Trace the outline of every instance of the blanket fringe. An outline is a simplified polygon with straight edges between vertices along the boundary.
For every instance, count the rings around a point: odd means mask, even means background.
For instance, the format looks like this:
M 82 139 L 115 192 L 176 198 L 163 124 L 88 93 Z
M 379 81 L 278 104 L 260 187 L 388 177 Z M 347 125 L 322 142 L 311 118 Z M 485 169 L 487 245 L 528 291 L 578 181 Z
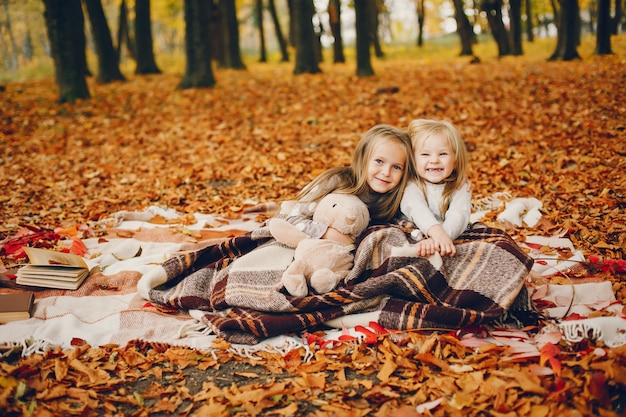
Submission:
M 626 344 L 626 319 L 619 317 L 597 317 L 588 319 L 574 320 L 562 322 L 558 325 L 565 340 L 574 343 L 579 342 L 587 338 L 603 341 L 606 346 L 610 348 L 614 348 Z
M 313 353 L 310 351 L 309 346 L 297 340 L 293 337 L 285 336 L 279 336 L 255 345 L 232 344 L 228 351 L 239 356 L 254 360 L 262 360 L 263 358 L 256 355 L 257 353 L 262 352 L 284 356 L 291 351 L 302 348 L 306 352 L 302 361 L 307 362 L 313 358 Z M 216 335 L 215 331 L 210 327 L 198 320 L 182 325 L 176 336 L 178 339 Z
M 198 321 L 194 321 L 185 324 L 181 327 L 177 333 L 176 338 L 180 339 L 188 337 L 196 337 L 214 335 L 215 333 L 212 328 Z
M 305 352 L 303 360 L 306 363 L 310 361 L 314 356 L 309 347 L 309 346 L 295 339 L 294 337 L 284 336 L 280 342 L 281 343 L 260 343 L 256 345 L 233 345 L 227 350 L 230 352 L 249 359 L 256 360 L 265 359 L 255 355 L 259 352 L 264 352 L 272 354 L 279 354 L 284 357 L 291 351 L 302 348 Z M 275 338 L 270 340 L 275 340 Z
M 19 342 L 7 342 L 0 344 L 0 358 L 4 357 L 8 357 L 12 354 L 21 351 L 21 356 L 24 357 L 36 354 L 43 354 L 58 348 L 61 346 L 44 339 L 35 339 L 30 338 Z

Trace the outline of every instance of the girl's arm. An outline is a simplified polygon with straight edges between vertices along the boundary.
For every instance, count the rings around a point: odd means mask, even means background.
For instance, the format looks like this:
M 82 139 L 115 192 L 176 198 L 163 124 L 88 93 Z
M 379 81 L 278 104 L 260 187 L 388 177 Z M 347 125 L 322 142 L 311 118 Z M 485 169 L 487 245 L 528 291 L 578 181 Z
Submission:
M 449 207 L 445 215 L 445 219 L 441 226 L 452 240 L 458 238 L 466 229 L 470 221 L 471 209 L 471 187 L 469 183 L 466 183 L 452 194 Z
M 303 188 L 308 191 L 305 195 L 300 197 L 287 212 L 281 212 L 281 218 L 290 223 L 296 226 L 296 228 L 312 238 L 319 238 L 328 237 L 327 233 L 331 233 L 330 237 L 334 236 L 333 231 L 329 230 L 328 226 L 311 220 L 318 202 L 323 196 L 335 190 L 340 185 L 340 179 L 336 176 L 332 176 L 323 181 L 315 180 Z
M 449 207 L 445 215 L 445 219 L 441 225 L 435 225 L 428 230 L 428 236 L 433 238 L 435 250 L 439 252 L 442 256 L 448 255 L 453 256 L 457 253 L 454 245 L 453 240 L 460 236 L 467 227 L 470 218 L 471 210 L 471 188 L 468 182 L 451 195 Z
M 428 231 L 432 226 L 440 224 L 436 217 L 429 207 L 425 196 L 417 184 L 413 181 L 410 181 L 405 188 L 400 207 L 402 213 L 406 216 L 427 236 Z
M 456 252 L 452 241 L 433 212 L 430 208 L 427 200 L 420 188 L 415 182 L 410 182 L 405 189 L 401 203 L 401 212 L 409 218 L 427 237 L 416 244 L 416 251 L 418 256 L 428 257 L 439 251 L 441 255 L 452 255 Z

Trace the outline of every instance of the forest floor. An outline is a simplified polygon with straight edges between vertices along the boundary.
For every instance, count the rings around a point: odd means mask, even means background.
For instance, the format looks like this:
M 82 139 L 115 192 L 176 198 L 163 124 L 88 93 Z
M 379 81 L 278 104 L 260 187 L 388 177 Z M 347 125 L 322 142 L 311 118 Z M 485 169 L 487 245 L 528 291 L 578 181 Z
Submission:
M 57 105 L 54 79 L 4 84 L 0 133 L 0 240 L 11 236 L 23 226 L 70 227 L 95 221 L 120 210 L 141 210 L 154 205 L 175 209 L 182 213 L 213 213 L 236 219 L 247 204 L 287 200 L 325 168 L 347 164 L 359 135 L 378 122 L 406 127 L 413 118 L 448 119 L 458 126 L 470 150 L 470 175 L 475 199 L 503 192 L 515 197 L 535 197 L 543 203 L 542 229 L 521 226 L 507 229 L 518 240 L 529 234 L 566 237 L 590 259 L 598 259 L 606 265 L 625 259 L 626 153 L 626 38 L 616 37 L 613 56 L 587 56 L 575 62 L 555 62 L 519 57 L 484 60 L 476 65 L 463 56 L 445 63 L 416 60 L 381 60 L 375 63 L 376 77 L 356 78 L 352 64 L 322 65 L 322 74 L 293 76 L 291 64 L 251 64 L 246 71 L 217 70 L 214 89 L 175 90 L 181 75 L 128 76 L 127 82 L 100 85 L 88 80 L 92 98 L 72 104 Z M 261 353 L 254 359 L 232 354 L 225 341 L 217 340 L 210 352 L 138 342 L 123 346 L 78 346 L 74 349 L 20 357 L 16 352 L 0 360 L 0 407 L 5 415 L 246 415 L 393 416 L 429 415 L 490 416 L 617 416 L 626 414 L 626 346 L 610 348 L 592 338 L 576 344 L 558 342 L 536 356 L 505 361 L 506 348 L 493 344 L 471 349 L 459 343 L 459 332 L 418 331 L 380 334 L 374 343 L 345 343 L 322 346 L 312 337 L 310 361 L 301 349 L 284 355 Z M 623 269 L 589 267 L 583 276 L 555 276 L 555 282 L 571 282 L 591 276 L 611 281 L 619 302 L 626 300 Z M 547 322 L 524 330 L 536 335 Z M 10 255 L 0 253 L 4 266 L 11 263 Z M 483 221 L 495 225 L 494 216 Z

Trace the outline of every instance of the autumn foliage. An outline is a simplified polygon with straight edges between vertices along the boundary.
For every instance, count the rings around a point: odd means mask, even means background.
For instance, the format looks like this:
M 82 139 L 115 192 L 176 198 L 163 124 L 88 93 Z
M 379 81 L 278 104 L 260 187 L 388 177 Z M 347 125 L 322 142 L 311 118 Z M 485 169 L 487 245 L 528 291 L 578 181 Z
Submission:
M 626 58 L 622 53 L 572 62 L 551 62 L 514 58 L 471 64 L 463 58 L 444 63 L 413 60 L 377 62 L 375 77 L 357 78 L 350 64 L 322 66 L 323 74 L 293 76 L 291 64 L 250 65 L 247 71 L 217 71 L 214 89 L 176 90 L 180 75 L 130 76 L 128 81 L 99 85 L 90 80 L 91 100 L 57 105 L 53 79 L 5 85 L 0 125 L 1 239 L 13 234 L 22 227 L 69 228 L 95 221 L 120 210 L 140 210 L 152 205 L 167 206 L 183 213 L 205 212 L 236 218 L 248 204 L 287 200 L 324 168 L 347 164 L 359 135 L 378 122 L 405 127 L 413 117 L 446 118 L 457 125 L 469 147 L 471 179 L 476 200 L 502 191 L 516 197 L 535 197 L 543 203 L 544 219 L 534 228 L 510 228 L 510 233 L 521 241 L 527 234 L 568 237 L 588 258 L 595 278 L 611 280 L 618 299 L 626 299 L 623 275 L 625 253 L 626 132 Z M 218 340 L 215 354 L 143 344 L 97 347 L 77 346 L 75 351 L 58 351 L 0 363 L 0 407 L 14 414 L 27 413 L 34 401 L 42 415 L 88 415 L 99 409 L 112 415 L 129 409 L 138 416 L 148 403 L 153 412 L 208 415 L 290 415 L 307 410 L 322 415 L 399 415 L 416 415 L 419 404 L 427 415 L 545 416 L 550 415 L 623 415 L 625 405 L 619 398 L 626 389 L 626 349 L 591 344 L 544 344 L 540 352 L 507 360 L 513 348 L 494 344 L 470 348 L 460 342 L 466 333 L 476 338 L 482 330 L 459 333 L 406 332 L 395 334 L 368 326 L 362 338 L 323 346 L 314 333 L 308 338 L 314 358 L 306 362 L 304 351 L 294 351 L 285 356 L 268 354 L 255 361 L 228 354 Z M 245 363 L 220 384 L 218 371 L 235 363 Z M 201 371 L 202 381 L 193 380 L 187 372 L 193 368 Z M 494 224 L 495 216 L 483 220 Z

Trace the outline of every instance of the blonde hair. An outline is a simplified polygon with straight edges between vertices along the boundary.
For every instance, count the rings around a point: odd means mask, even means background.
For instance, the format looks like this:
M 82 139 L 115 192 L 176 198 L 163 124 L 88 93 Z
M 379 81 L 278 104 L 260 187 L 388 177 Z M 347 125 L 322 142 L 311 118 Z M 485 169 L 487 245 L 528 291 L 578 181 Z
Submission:
M 415 119 L 410 122 L 408 129 L 414 151 L 418 152 L 424 142 L 432 136 L 439 135 L 445 138 L 453 151 L 456 166 L 452 173 L 445 181 L 445 186 L 440 207 L 441 213 L 444 218 L 449 206 L 452 193 L 468 182 L 466 171 L 468 161 L 467 148 L 459 132 L 454 125 L 445 120 Z M 425 181 L 417 175 L 417 182 L 425 196 L 426 194 Z
M 371 220 L 390 221 L 398 212 L 404 190 L 408 180 L 417 176 L 414 172 L 413 153 L 410 137 L 406 131 L 384 124 L 379 124 L 368 130 L 359 141 L 353 153 L 351 165 L 347 167 L 337 167 L 326 170 L 305 187 L 298 196 L 299 201 L 318 201 L 331 192 L 336 192 L 356 195 L 363 198 L 369 208 Z M 403 147 L 406 154 L 406 161 L 400 183 L 395 189 L 383 194 L 377 194 L 378 198 L 372 201 L 367 200 L 367 196 L 371 193 L 367 180 L 367 170 L 375 145 L 385 139 L 395 141 Z M 328 183 L 337 184 L 334 188 L 323 187 L 318 185 Z

